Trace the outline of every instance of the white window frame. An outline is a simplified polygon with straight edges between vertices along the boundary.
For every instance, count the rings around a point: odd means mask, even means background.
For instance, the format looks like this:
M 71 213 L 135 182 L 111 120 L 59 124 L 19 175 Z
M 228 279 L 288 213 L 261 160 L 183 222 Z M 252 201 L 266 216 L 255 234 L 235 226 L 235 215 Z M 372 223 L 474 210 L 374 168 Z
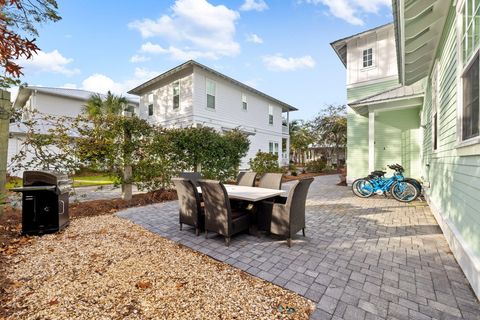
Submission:
M 176 110 L 180 108 L 180 101 L 181 84 L 179 80 L 172 82 L 172 109 L 175 110 Z M 175 106 L 175 97 L 178 96 L 178 106 Z M 178 94 L 175 94 L 175 87 L 178 86 Z
M 466 72 L 471 66 L 478 55 L 480 59 L 480 45 L 473 49 L 471 55 L 465 63 L 463 55 L 464 51 L 462 42 L 463 36 L 464 19 L 463 10 L 465 3 L 472 0 L 459 0 L 456 5 L 457 7 L 457 14 L 456 29 L 457 37 L 456 41 L 457 45 L 457 123 L 456 138 L 457 142 L 455 147 L 459 156 L 480 155 L 480 135 L 463 140 L 463 104 L 464 98 L 463 78 Z M 480 125 L 480 119 L 479 121 L 479 127 Z
M 269 141 L 269 147 L 268 149 L 270 154 L 273 154 L 274 152 L 274 143 L 273 141 Z
M 270 105 L 268 107 L 268 124 L 272 126 L 274 125 L 274 114 L 273 107 L 274 106 Z
M 440 67 L 438 61 L 436 61 L 432 70 L 431 93 L 432 98 L 431 103 L 431 136 L 432 152 L 438 152 L 440 134 L 439 133 L 440 96 L 439 97 L 440 89 L 439 85 L 440 81 L 439 76 Z
M 155 112 L 154 103 L 154 97 L 153 93 L 149 93 L 147 97 L 147 116 L 150 117 L 154 116 Z M 151 105 L 152 112 L 150 115 L 150 107 Z
M 275 141 L 269 141 L 269 147 L 268 149 L 270 154 L 274 154 L 278 156 L 279 156 L 279 143 Z
M 216 108 L 216 103 L 217 91 L 216 89 L 217 85 L 215 81 L 208 78 L 206 78 L 206 100 L 206 108 L 209 110 L 215 110 Z M 214 97 L 213 103 L 213 107 L 209 107 L 208 104 L 208 97 L 209 95 Z M 209 93 L 209 85 L 210 83 L 213 84 L 213 95 Z
M 361 59 L 361 63 L 362 69 L 369 69 L 374 67 L 375 65 L 374 60 L 375 62 L 374 56 L 375 52 L 373 44 L 372 46 L 368 47 L 362 50 Z M 371 64 L 369 66 L 368 63 L 368 57 L 367 60 L 367 66 L 364 65 L 364 60 L 365 52 L 367 52 L 367 57 L 368 55 L 368 50 L 371 50 L 371 61 L 370 59 Z
M 242 109 L 243 111 L 247 111 L 248 110 L 248 106 L 247 95 L 244 93 L 242 93 Z

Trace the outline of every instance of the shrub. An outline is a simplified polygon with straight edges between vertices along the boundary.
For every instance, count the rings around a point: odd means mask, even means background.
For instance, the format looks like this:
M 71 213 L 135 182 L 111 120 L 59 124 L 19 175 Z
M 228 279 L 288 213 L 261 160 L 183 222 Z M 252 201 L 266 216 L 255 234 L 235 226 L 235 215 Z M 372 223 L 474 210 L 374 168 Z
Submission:
M 258 152 L 254 158 L 249 160 L 250 168 L 251 170 L 260 174 L 276 172 L 283 172 L 279 166 L 278 161 L 278 155 L 265 152 Z
M 322 172 L 322 170 L 324 170 L 326 166 L 326 162 L 323 160 L 314 160 L 308 163 L 307 162 L 306 170 L 307 172 L 316 173 Z

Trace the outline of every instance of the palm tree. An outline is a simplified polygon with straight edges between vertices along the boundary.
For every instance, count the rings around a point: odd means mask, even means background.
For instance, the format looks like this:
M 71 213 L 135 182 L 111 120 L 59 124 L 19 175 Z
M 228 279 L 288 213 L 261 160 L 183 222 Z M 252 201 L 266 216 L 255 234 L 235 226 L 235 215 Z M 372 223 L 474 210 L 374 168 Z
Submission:
M 82 111 L 91 119 L 101 116 L 112 115 L 120 115 L 125 109 L 127 107 L 128 101 L 125 97 L 113 95 L 109 90 L 105 99 L 99 94 L 93 94 L 88 100 Z

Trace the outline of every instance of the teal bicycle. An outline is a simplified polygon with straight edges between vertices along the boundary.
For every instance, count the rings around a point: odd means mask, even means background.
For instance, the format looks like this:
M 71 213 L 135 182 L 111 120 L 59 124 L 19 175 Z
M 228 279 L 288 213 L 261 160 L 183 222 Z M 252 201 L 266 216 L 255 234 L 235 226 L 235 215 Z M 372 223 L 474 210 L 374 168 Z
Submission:
M 417 180 L 409 178 L 405 178 L 403 174 L 404 168 L 398 164 L 396 164 L 387 166 L 394 171 L 394 175 L 389 178 L 385 178 L 385 171 L 373 171 L 369 176 L 355 180 L 352 184 L 352 190 L 355 195 L 362 198 L 368 198 L 375 194 L 387 196 L 389 192 L 397 201 L 404 202 L 410 202 L 416 199 L 421 193 L 422 189 L 421 185 Z

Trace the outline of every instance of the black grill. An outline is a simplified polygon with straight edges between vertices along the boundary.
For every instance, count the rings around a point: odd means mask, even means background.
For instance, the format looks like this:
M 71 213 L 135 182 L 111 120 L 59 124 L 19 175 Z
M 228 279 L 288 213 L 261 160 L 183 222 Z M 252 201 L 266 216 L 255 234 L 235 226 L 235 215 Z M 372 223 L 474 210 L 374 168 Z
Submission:
M 50 171 L 25 171 L 23 175 L 23 187 L 10 190 L 22 193 L 22 234 L 36 235 L 48 233 L 53 233 L 63 229 L 69 224 L 69 193 L 71 189 L 71 182 L 66 174 Z

